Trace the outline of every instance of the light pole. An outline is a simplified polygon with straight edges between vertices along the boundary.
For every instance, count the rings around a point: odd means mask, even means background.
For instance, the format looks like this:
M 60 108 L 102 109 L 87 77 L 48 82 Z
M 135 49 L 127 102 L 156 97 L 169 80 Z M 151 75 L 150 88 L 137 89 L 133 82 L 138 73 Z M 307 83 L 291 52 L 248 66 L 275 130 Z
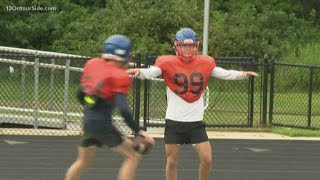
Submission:
M 209 16 L 209 4 L 210 0 L 204 0 L 204 17 L 203 34 L 203 43 L 202 54 L 205 55 L 208 53 L 208 32 Z

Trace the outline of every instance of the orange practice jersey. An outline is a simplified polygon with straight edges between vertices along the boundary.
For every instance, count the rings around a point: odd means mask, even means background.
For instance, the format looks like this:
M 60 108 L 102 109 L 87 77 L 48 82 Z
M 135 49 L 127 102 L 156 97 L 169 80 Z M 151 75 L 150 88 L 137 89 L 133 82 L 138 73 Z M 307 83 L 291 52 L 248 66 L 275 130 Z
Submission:
M 212 57 L 205 55 L 200 55 L 196 56 L 193 60 L 187 63 L 183 62 L 178 56 L 171 55 L 159 56 L 156 61 L 155 66 L 159 67 L 162 71 L 162 75 L 164 79 L 165 83 L 173 92 L 186 101 L 190 103 L 195 101 L 200 98 L 202 93 L 207 86 L 212 70 L 216 67 L 215 61 Z
M 130 87 L 131 83 L 131 79 L 127 73 L 123 69 L 119 68 L 115 65 L 98 58 L 95 58 L 90 60 L 85 64 L 82 75 L 81 80 L 81 88 L 84 93 L 88 95 L 96 95 L 105 99 L 111 99 L 115 93 L 128 94 Z

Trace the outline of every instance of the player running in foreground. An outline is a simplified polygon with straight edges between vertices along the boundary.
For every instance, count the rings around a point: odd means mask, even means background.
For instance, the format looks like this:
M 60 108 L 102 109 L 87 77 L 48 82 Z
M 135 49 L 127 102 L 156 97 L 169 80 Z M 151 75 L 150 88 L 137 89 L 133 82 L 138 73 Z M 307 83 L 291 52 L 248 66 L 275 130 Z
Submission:
M 131 83 L 131 79 L 125 70 L 128 66 L 128 61 L 130 56 L 131 46 L 130 40 L 126 36 L 120 35 L 112 35 L 105 41 L 101 58 L 94 58 L 90 60 L 85 64 L 81 78 L 81 82 L 80 91 L 78 95 L 79 100 L 84 106 L 84 121 L 83 125 L 84 133 L 78 152 L 78 157 L 75 162 L 71 165 L 66 174 L 65 180 L 78 180 L 81 174 L 89 165 L 95 155 L 95 147 L 101 147 L 105 145 L 111 148 L 122 156 L 124 160 L 118 176 L 118 180 L 134 180 L 135 173 L 142 156 L 134 150 L 132 141 L 120 133 L 120 131 L 112 124 L 112 111 L 113 107 L 117 108 L 123 117 L 127 125 L 134 131 L 145 138 L 149 143 L 154 144 L 153 138 L 144 131 L 139 131 L 139 126 L 134 122 L 133 117 L 129 109 L 126 96 L 128 93 Z

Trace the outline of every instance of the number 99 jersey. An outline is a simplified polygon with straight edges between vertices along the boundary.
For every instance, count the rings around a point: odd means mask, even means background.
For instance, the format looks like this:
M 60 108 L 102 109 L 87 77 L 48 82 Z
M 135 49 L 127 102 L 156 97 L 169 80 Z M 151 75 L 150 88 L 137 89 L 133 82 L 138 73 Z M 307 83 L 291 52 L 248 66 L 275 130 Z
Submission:
M 187 102 L 191 103 L 197 100 L 201 97 L 202 93 L 206 88 L 211 75 L 212 70 L 214 69 L 216 65 L 215 61 L 212 57 L 205 55 L 200 55 L 196 56 L 189 62 L 183 62 L 178 56 L 170 55 L 165 55 L 157 58 L 155 66 L 159 67 L 162 71 L 162 75 L 164 79 L 166 85 L 177 95 Z

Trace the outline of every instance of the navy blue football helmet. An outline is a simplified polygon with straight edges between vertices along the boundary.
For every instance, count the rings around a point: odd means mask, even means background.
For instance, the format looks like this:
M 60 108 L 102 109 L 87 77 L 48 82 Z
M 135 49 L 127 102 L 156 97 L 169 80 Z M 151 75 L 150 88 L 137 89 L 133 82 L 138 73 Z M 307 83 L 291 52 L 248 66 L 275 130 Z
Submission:
M 131 48 L 131 43 L 128 37 L 123 35 L 113 35 L 111 36 L 105 40 L 104 45 L 102 51 L 102 58 L 110 59 L 122 62 L 126 62 L 129 61 L 130 57 Z
M 189 59 L 198 54 L 199 45 L 200 43 L 197 34 L 190 28 L 181 28 L 176 34 L 174 43 L 174 47 L 177 55 L 183 58 L 185 58 Z

